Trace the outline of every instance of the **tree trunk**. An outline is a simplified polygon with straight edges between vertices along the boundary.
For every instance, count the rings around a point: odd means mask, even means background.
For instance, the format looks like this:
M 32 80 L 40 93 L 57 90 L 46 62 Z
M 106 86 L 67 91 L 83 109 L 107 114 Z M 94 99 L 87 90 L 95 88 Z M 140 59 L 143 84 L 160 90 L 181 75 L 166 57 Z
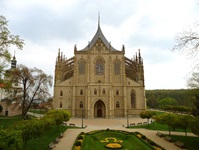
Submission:
M 185 135 L 187 138 L 187 131 L 185 127 Z
M 169 128 L 169 137 L 171 135 L 170 132 L 170 125 Z

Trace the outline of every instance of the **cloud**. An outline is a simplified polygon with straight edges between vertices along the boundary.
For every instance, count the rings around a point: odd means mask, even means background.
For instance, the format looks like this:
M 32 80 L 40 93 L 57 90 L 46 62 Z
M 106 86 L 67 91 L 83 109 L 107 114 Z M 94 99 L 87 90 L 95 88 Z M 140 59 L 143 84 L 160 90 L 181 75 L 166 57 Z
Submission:
M 9 20 L 8 24 L 12 34 L 17 35 L 24 39 L 26 44 L 23 51 L 17 51 L 16 55 L 18 63 L 33 67 L 37 67 L 54 76 L 54 69 L 58 48 L 62 50 L 68 59 L 74 55 L 73 51 L 75 43 L 78 49 L 84 48 L 93 37 L 97 30 L 98 18 L 98 12 L 100 12 L 100 25 L 103 32 L 108 41 L 111 41 L 111 45 L 120 51 L 123 43 L 125 46 L 125 56 L 131 59 L 140 48 L 144 60 L 146 89 L 171 88 L 184 88 L 186 73 L 190 71 L 190 62 L 178 54 L 170 52 L 170 50 L 174 44 L 174 38 L 177 33 L 182 31 L 187 26 L 198 20 L 198 10 L 197 0 L 182 1 L 178 0 L 175 1 L 171 0 L 164 1 L 154 0 L 109 0 L 111 1 L 103 0 L 44 0 L 0 0 L 0 14 L 5 16 Z

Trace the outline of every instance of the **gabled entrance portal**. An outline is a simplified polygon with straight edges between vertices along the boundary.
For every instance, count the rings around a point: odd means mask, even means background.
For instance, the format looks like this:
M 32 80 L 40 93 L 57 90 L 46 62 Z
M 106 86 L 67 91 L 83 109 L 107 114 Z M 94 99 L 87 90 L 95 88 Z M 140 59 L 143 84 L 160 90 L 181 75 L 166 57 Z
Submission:
M 94 108 L 94 117 L 97 118 L 105 118 L 105 105 L 103 101 L 101 100 L 99 100 L 95 103 Z

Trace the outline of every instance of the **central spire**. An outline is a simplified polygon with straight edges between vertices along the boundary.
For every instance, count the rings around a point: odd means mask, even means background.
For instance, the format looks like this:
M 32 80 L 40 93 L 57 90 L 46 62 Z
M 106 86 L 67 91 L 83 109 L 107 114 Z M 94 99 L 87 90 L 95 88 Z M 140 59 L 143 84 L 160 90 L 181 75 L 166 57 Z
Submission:
M 98 29 L 100 26 L 100 12 L 98 12 Z

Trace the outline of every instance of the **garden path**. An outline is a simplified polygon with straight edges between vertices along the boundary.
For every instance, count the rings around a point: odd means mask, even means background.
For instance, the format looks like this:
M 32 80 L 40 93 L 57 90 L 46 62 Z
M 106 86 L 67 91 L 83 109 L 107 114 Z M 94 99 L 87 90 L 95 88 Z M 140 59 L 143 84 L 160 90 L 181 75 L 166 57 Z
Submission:
M 56 147 L 52 150 L 71 150 L 74 142 L 78 134 L 82 132 L 88 132 L 93 130 L 102 129 L 107 129 L 107 128 L 111 129 L 124 130 L 133 132 L 137 131 L 148 137 L 148 138 L 152 140 L 163 147 L 168 150 L 182 150 L 176 146 L 172 143 L 170 143 L 162 138 L 156 136 L 156 131 L 144 129 L 128 129 L 123 126 L 126 126 L 127 124 L 127 119 L 123 118 L 108 119 L 104 119 L 100 118 L 101 119 L 84 119 L 83 122 L 84 122 L 84 126 L 87 125 L 87 127 L 83 129 L 68 129 L 64 134 L 64 136 L 58 144 L 56 144 Z M 82 119 L 80 118 L 71 118 L 68 123 L 73 123 L 77 126 L 81 127 L 82 125 Z M 139 117 L 132 117 L 134 118 L 129 118 L 129 123 L 137 123 L 142 122 L 142 123 L 147 121 L 146 119 L 142 119 Z M 175 134 L 180 134 L 184 135 L 184 133 L 172 132 L 173 136 Z M 162 131 L 160 132 L 168 134 L 168 130 L 167 132 Z M 188 135 L 190 135 L 194 136 L 194 135 L 189 133 Z

